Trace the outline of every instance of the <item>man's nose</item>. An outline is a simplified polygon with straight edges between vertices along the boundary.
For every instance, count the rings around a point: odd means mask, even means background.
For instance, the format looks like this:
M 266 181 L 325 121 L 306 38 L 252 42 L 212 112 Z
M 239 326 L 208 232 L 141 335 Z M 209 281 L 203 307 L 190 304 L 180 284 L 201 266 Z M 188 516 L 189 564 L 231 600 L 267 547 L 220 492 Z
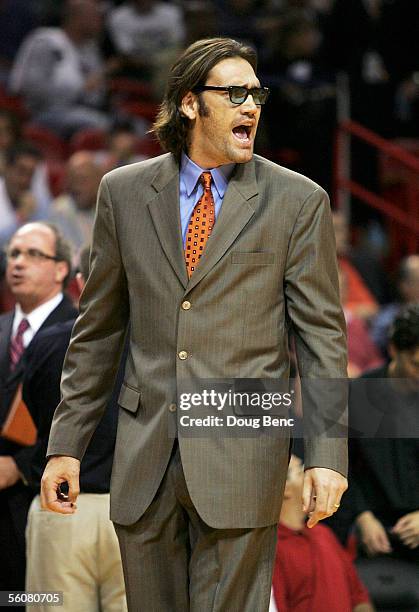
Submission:
M 250 94 L 249 94 L 246 99 L 244 103 L 242 105 L 242 109 L 244 113 L 253 115 L 257 113 L 259 109 L 259 108 L 255 103 L 252 95 Z

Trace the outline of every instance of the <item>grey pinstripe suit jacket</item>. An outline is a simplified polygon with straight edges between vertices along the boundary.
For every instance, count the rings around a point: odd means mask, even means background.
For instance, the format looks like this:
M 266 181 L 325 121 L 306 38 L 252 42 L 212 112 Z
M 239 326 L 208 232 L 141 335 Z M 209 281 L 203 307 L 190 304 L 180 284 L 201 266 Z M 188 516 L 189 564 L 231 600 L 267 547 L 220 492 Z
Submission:
M 111 390 L 127 326 L 130 319 L 130 347 L 120 399 L 120 411 L 111 487 L 111 519 L 120 524 L 133 524 L 148 507 L 162 479 L 174 441 L 168 434 L 168 409 L 176 397 L 177 380 L 200 378 L 287 378 L 289 370 L 287 326 L 290 321 L 295 331 L 300 372 L 305 377 L 346 377 L 345 326 L 339 300 L 334 239 L 327 195 L 318 184 L 255 155 L 249 163 L 238 165 L 230 181 L 219 217 L 199 265 L 189 282 L 184 263 L 179 210 L 179 169 L 171 153 L 115 170 L 104 177 L 100 186 L 91 258 L 91 272 L 82 297 L 80 313 L 65 362 L 62 381 L 63 398 L 55 414 L 48 453 L 81 457 L 104 409 Z M 289 440 L 260 435 L 253 438 L 180 438 L 179 443 L 184 471 L 190 495 L 202 519 L 215 528 L 259 527 L 277 522 L 287 469 Z M 318 438 L 305 441 L 305 466 L 324 466 L 346 474 L 346 441 Z M 180 308 L 184 299 L 192 303 L 189 311 Z M 187 359 L 178 359 L 180 350 L 188 351 Z

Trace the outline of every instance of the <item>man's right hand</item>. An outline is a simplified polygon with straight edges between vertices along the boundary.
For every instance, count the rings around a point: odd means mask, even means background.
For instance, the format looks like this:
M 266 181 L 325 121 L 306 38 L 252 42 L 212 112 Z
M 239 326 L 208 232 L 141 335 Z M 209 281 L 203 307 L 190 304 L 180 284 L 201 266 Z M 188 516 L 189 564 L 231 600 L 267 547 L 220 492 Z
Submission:
M 63 514 L 73 514 L 76 510 L 76 503 L 77 497 L 80 491 L 79 486 L 80 460 L 67 456 L 55 456 L 50 458 L 44 471 L 41 482 L 41 508 Z M 68 497 L 61 494 L 58 487 L 66 481 L 68 484 Z
M 357 525 L 359 528 L 361 540 L 369 556 L 374 556 L 378 554 L 387 554 L 393 551 L 392 550 L 388 536 L 384 527 L 380 521 L 375 517 L 373 513 L 369 511 L 365 511 L 358 516 L 356 520 Z

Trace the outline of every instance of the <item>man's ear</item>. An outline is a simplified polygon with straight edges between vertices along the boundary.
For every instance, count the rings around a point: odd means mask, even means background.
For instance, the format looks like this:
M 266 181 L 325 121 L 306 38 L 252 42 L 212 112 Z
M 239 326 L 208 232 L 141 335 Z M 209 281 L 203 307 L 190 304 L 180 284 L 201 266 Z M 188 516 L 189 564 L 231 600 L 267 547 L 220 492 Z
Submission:
M 77 287 L 81 295 L 85 285 L 85 281 L 84 276 L 80 273 L 82 272 L 78 272 L 76 275 L 76 281 Z
M 180 109 L 180 113 L 184 116 L 191 120 L 196 119 L 198 112 L 198 100 L 196 95 L 190 91 L 182 98 Z
M 55 276 L 55 278 L 56 282 L 61 284 L 62 283 L 69 272 L 69 267 L 66 261 L 60 261 L 56 263 Z

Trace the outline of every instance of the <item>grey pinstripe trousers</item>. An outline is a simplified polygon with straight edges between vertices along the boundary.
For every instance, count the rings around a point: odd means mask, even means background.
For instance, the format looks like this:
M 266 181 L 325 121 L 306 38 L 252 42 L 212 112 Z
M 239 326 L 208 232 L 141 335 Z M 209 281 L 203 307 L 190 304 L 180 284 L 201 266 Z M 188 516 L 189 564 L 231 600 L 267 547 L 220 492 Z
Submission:
M 199 517 L 189 496 L 182 468 L 177 442 L 164 477 L 155 497 L 144 515 L 134 525 L 124 526 L 115 524 L 121 551 L 129 612 L 268 612 L 276 541 L 276 525 L 252 529 L 216 529 L 209 526 Z

